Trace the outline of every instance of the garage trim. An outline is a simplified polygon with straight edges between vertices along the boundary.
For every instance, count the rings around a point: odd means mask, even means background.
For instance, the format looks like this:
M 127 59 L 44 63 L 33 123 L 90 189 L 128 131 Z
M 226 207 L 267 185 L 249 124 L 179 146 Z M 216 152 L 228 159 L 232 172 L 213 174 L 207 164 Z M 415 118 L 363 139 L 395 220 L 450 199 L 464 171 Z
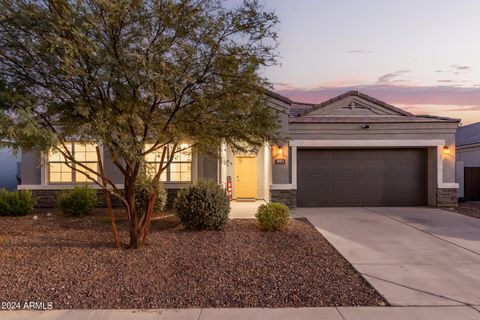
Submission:
M 290 146 L 301 147 L 425 147 L 442 146 L 442 147 L 446 144 L 445 140 L 441 139 L 434 139 L 430 140 L 290 140 Z
M 443 139 L 426 139 L 422 140 L 290 140 L 289 145 L 291 146 L 292 156 L 292 184 L 271 184 L 271 190 L 282 190 L 297 189 L 297 147 L 433 147 L 437 146 L 437 187 L 441 189 L 447 189 L 449 188 L 458 189 L 460 184 L 456 183 L 443 182 L 443 156 L 442 151 L 447 142 Z

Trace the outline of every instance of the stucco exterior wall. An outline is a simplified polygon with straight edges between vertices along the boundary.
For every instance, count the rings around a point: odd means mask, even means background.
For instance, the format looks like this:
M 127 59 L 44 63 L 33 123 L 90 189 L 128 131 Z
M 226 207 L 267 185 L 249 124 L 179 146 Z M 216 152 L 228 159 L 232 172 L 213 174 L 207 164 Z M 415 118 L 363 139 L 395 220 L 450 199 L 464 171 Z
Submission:
M 356 123 L 290 123 L 290 136 L 292 140 L 392 140 L 445 140 L 445 144 L 451 151 L 449 155 L 445 155 L 442 162 L 443 178 L 443 182 L 448 183 L 455 183 L 455 135 L 457 127 L 457 123 L 370 123 L 370 129 L 363 129 L 362 124 Z
M 270 155 L 272 166 L 271 165 L 272 175 L 272 179 L 271 183 L 276 184 L 283 184 L 290 183 L 289 168 L 291 165 L 291 160 L 289 156 L 288 139 L 290 138 L 289 133 L 289 118 L 288 114 L 289 110 L 289 105 L 281 100 L 270 98 L 267 101 L 267 105 L 273 108 L 278 120 L 279 127 L 276 132 L 276 138 L 275 145 L 272 149 L 272 154 Z M 284 154 L 282 158 L 286 161 L 283 164 L 275 163 L 276 155 L 276 146 L 283 147 Z
M 34 151 L 22 151 L 21 156 L 20 172 L 21 180 L 22 185 L 41 185 L 41 153 Z
M 435 206 L 437 199 L 437 188 L 438 184 L 437 165 L 438 161 L 437 152 L 437 147 L 429 147 L 427 156 L 428 166 L 427 168 L 428 172 L 427 174 L 428 180 L 427 184 L 428 188 L 428 205 Z
M 480 167 L 480 145 L 474 145 L 476 146 L 466 147 L 459 147 L 457 150 L 457 161 L 459 161 L 463 162 L 465 168 L 466 167 Z
M 290 158 L 291 149 L 286 145 L 282 146 L 283 154 L 282 156 L 278 156 L 277 146 L 272 148 L 272 152 L 270 156 L 272 165 L 272 184 L 286 184 L 291 183 L 291 176 L 290 172 L 291 164 L 291 156 Z M 284 160 L 284 163 L 276 162 L 276 160 Z
M 197 159 L 197 166 L 198 170 L 197 177 L 198 179 L 211 180 L 218 181 L 218 166 L 219 162 L 217 158 L 210 156 L 206 155 L 198 154 Z
M 103 161 L 105 173 L 107 177 L 109 177 L 113 183 L 118 184 L 122 184 L 124 183 L 123 179 L 123 175 L 117 167 L 113 162 L 112 158 L 108 150 L 103 150 Z

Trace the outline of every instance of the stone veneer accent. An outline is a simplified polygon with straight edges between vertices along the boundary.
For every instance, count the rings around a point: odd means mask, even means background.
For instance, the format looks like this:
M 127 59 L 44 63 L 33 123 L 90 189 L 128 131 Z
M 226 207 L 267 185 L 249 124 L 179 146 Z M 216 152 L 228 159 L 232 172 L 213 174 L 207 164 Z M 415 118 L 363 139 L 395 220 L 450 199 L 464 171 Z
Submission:
M 57 195 L 61 190 L 46 190 L 31 190 L 33 197 L 36 198 L 37 202 L 35 207 L 40 208 L 52 208 L 56 206 L 56 199 Z M 167 193 L 167 208 L 173 208 L 173 203 L 179 189 L 166 189 Z M 105 195 L 103 190 L 97 189 L 98 207 L 105 207 Z M 120 200 L 113 196 L 111 196 L 112 206 L 116 208 L 123 206 Z
M 286 205 L 290 208 L 296 208 L 297 204 L 297 190 L 295 189 L 292 189 L 288 190 L 270 190 L 270 199 L 272 202 L 276 202 L 281 203 Z
M 454 188 L 437 188 L 437 193 L 436 191 L 437 198 L 436 205 L 440 207 L 452 207 L 457 206 L 458 196 L 458 190 Z

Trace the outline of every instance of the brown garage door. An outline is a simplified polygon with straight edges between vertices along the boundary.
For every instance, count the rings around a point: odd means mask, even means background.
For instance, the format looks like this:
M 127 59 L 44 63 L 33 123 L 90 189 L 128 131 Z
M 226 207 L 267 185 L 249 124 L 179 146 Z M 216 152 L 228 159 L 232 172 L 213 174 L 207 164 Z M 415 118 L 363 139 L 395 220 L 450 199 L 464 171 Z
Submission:
M 464 167 L 464 195 L 466 200 L 473 201 L 480 201 L 480 167 Z
M 427 149 L 422 149 L 299 149 L 297 157 L 297 206 L 302 207 L 327 206 L 414 206 L 427 204 Z

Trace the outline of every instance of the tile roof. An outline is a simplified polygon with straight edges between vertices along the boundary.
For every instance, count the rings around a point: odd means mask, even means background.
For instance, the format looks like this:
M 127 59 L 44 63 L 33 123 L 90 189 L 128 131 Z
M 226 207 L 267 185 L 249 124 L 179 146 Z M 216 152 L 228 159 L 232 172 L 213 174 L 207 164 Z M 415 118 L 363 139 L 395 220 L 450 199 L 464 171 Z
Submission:
M 286 97 L 272 91 L 267 89 L 263 89 L 263 91 L 266 95 L 279 100 L 288 104 L 290 105 L 294 102 L 292 100 Z
M 315 104 L 306 103 L 296 102 L 292 102 L 289 109 L 289 115 L 293 117 L 297 117 L 298 116 L 304 112 L 312 109 L 315 105 Z
M 374 98 L 368 95 L 362 93 L 358 91 L 349 91 L 345 93 L 330 99 L 314 106 L 312 109 L 304 111 L 300 116 L 304 116 L 313 111 L 324 107 L 333 103 L 341 100 L 351 96 L 356 96 L 383 107 L 389 109 L 406 116 L 413 116 L 412 114 L 401 109 L 395 107 L 387 103 Z
M 462 146 L 476 144 L 480 143 L 480 122 L 460 127 L 457 129 L 456 140 L 456 145 L 458 146 Z
M 263 89 L 266 95 L 279 100 L 289 105 L 289 110 L 290 122 L 294 122 L 298 123 L 303 122 L 315 122 L 319 123 L 324 122 L 374 122 L 378 123 L 399 122 L 422 122 L 426 123 L 437 122 L 447 122 L 458 123 L 462 120 L 452 118 L 427 115 L 415 115 L 358 91 L 349 91 L 345 93 L 318 104 L 297 102 L 279 94 L 267 89 Z M 393 111 L 401 115 L 399 116 L 352 117 L 326 116 L 307 116 L 310 112 L 314 111 L 351 96 L 355 96 L 366 100 L 372 103 Z

